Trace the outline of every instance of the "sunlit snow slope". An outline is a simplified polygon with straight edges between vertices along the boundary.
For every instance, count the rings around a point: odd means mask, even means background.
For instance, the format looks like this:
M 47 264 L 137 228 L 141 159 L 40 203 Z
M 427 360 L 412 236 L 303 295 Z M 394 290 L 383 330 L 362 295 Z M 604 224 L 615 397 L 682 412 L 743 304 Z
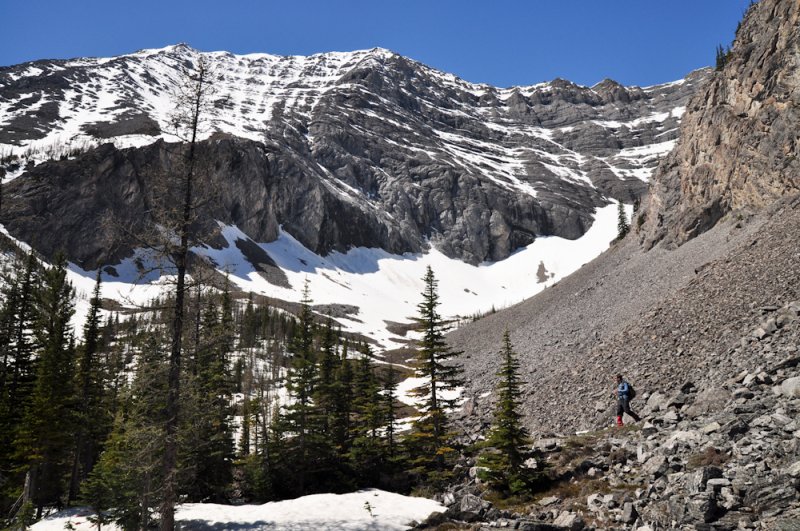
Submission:
M 380 348 L 390 348 L 402 345 L 407 337 L 392 333 L 387 326 L 391 323 L 407 323 L 416 313 L 423 286 L 422 279 L 428 266 L 432 267 L 439 281 L 442 315 L 456 320 L 467 320 L 473 316 L 509 306 L 533 295 L 571 273 L 606 249 L 617 231 L 617 205 L 611 205 L 598 210 L 595 222 L 584 236 L 574 241 L 555 237 L 540 238 L 503 261 L 483 263 L 475 266 L 445 256 L 435 249 L 425 254 L 392 255 L 380 249 L 357 248 L 345 253 L 334 252 L 323 258 L 305 248 L 285 232 L 276 241 L 260 245 L 288 275 L 291 288 L 279 287 L 268 282 L 254 270 L 253 266 L 234 243 L 236 239 L 247 237 L 234 227 L 224 227 L 223 233 L 230 245 L 222 250 L 196 246 L 194 251 L 211 259 L 237 288 L 287 301 L 300 302 L 302 285 L 308 280 L 311 295 L 316 305 L 334 304 L 355 306 L 353 313 L 337 319 L 345 330 L 360 333 L 375 340 Z M 143 304 L 157 296 L 164 279 L 140 279 L 133 262 L 139 258 L 128 259 L 115 268 L 117 275 L 103 274 L 103 295 L 129 305 Z M 72 263 L 69 276 L 83 302 L 78 307 L 84 309 L 91 294 L 96 272 L 83 270 Z

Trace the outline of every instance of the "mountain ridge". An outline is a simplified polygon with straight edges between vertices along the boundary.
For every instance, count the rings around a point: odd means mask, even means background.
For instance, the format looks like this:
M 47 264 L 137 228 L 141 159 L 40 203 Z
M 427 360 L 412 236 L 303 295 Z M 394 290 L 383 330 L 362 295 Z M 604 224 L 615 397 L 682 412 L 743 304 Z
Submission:
M 384 240 L 369 243 L 391 251 L 416 252 L 426 248 L 428 239 L 448 255 L 473 263 L 501 259 L 540 236 L 555 235 L 575 240 L 591 225 L 594 209 L 615 200 L 631 201 L 645 190 L 644 182 L 660 156 L 670 148 L 686 97 L 707 74 L 704 70 L 690 75 L 688 81 L 641 89 L 603 81 L 591 89 L 556 79 L 553 83 L 503 89 L 469 83 L 383 49 L 354 52 L 285 57 L 258 54 L 235 56 L 226 52 L 199 53 L 185 46 L 179 45 L 114 58 L 66 60 L 55 66 L 40 61 L 0 70 L 0 151 L 9 154 L 47 149 L 47 143 L 112 142 L 118 147 L 144 147 L 159 138 L 170 140 L 168 95 L 181 64 L 204 56 L 217 63 L 221 96 L 215 100 L 205 137 L 216 131 L 264 143 L 282 155 L 277 165 L 292 165 L 301 176 L 319 180 L 347 201 L 374 206 L 393 217 L 373 221 L 389 230 L 410 235 L 412 242 L 399 249 Z M 322 254 L 360 243 L 346 240 L 320 243 L 316 226 L 289 230 L 308 247 Z M 485 188 L 491 195 L 505 194 L 512 211 L 480 198 Z M 426 191 L 423 198 L 414 189 L 421 184 Z M 469 196 L 479 195 L 477 210 Z M 24 168 L 20 167 L 8 177 L 16 177 Z

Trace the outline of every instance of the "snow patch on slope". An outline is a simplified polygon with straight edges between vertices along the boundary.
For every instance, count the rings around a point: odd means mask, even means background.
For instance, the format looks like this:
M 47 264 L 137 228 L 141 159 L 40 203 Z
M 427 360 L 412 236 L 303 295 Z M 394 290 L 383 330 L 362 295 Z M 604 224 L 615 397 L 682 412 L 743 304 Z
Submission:
M 423 287 L 422 278 L 428 265 L 432 267 L 439 281 L 439 291 L 442 303 L 441 314 L 449 318 L 465 317 L 509 306 L 530 297 L 573 272 L 605 250 L 616 235 L 617 205 L 613 204 L 597 210 L 593 225 L 585 235 L 575 241 L 556 237 L 540 237 L 533 243 L 500 262 L 488 262 L 475 266 L 448 257 L 434 248 L 425 254 L 395 255 L 380 249 L 355 248 L 345 253 L 335 252 L 323 257 L 314 254 L 283 230 L 276 241 L 260 245 L 288 277 L 291 289 L 271 284 L 256 271 L 235 244 L 236 240 L 249 238 L 236 227 L 224 227 L 222 233 L 229 244 L 225 249 L 195 248 L 194 251 L 213 260 L 220 270 L 228 272 L 231 282 L 241 289 L 288 301 L 299 302 L 304 281 L 309 280 L 311 295 L 315 304 L 350 304 L 359 307 L 358 314 L 339 319 L 345 329 L 371 337 L 386 349 L 404 344 L 404 339 L 388 332 L 386 322 L 406 322 L 417 313 L 416 309 Z M 540 267 L 547 273 L 543 282 L 539 274 Z
M 435 248 L 424 254 L 391 254 L 381 249 L 355 248 L 345 253 L 334 252 L 324 257 L 316 255 L 283 230 L 277 240 L 259 245 L 287 275 L 291 288 L 276 286 L 260 275 L 236 245 L 237 239 L 250 240 L 238 227 L 222 226 L 222 235 L 228 243 L 226 248 L 194 247 L 192 251 L 213 261 L 237 288 L 290 302 L 300 302 L 302 285 L 308 279 L 314 304 L 346 304 L 358 307 L 358 313 L 336 318 L 345 330 L 365 335 L 376 342 L 379 350 L 404 346 L 410 336 L 401 337 L 389 331 L 389 323 L 406 323 L 416 315 L 426 267 L 431 266 L 439 282 L 442 315 L 449 319 L 468 320 L 471 316 L 510 306 L 534 295 L 568 275 L 603 252 L 616 235 L 617 207 L 615 203 L 597 210 L 593 225 L 580 239 L 572 240 L 556 237 L 541 237 L 502 261 L 471 265 L 446 256 Z M 114 274 L 107 269 L 102 272 L 102 297 L 112 299 L 131 309 L 143 306 L 156 299 L 171 287 L 174 279 L 168 274 L 159 277 L 153 258 L 138 250 L 135 255 L 113 266 Z M 76 289 L 77 301 L 73 323 L 79 336 L 87 314 L 97 271 L 88 271 L 69 263 L 68 277 Z M 16 241 L 23 249 L 29 248 L 24 243 Z

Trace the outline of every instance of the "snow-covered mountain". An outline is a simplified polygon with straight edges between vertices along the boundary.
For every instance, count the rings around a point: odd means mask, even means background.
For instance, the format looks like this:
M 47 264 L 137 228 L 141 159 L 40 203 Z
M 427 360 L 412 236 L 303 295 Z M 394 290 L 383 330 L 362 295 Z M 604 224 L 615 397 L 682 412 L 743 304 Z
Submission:
M 170 112 L 181 67 L 206 56 L 216 74 L 214 104 L 205 121 L 202 151 L 215 164 L 206 172 L 204 184 L 219 191 L 217 200 L 204 211 L 201 220 L 214 236 L 195 248 L 241 287 L 286 300 L 298 300 L 301 280 L 308 277 L 315 302 L 336 306 L 335 315 L 346 328 L 370 334 L 385 346 L 404 341 L 390 324 L 414 314 L 424 268 L 429 262 L 440 275 L 446 313 L 464 316 L 517 302 L 566 275 L 601 252 L 615 235 L 615 203 L 640 197 L 659 158 L 672 148 L 687 100 L 709 72 L 697 71 L 683 80 L 652 87 L 624 87 L 608 79 L 589 88 L 561 80 L 524 87 L 502 88 L 470 83 L 384 49 L 294 57 L 257 54 L 204 53 L 179 45 L 112 58 L 40 61 L 0 69 L 0 155 L 4 161 L 6 196 L 0 218 L 10 235 L 48 256 L 64 248 L 82 278 L 91 279 L 96 268 L 104 267 L 108 290 L 126 291 L 143 256 L 134 243 L 102 222 L 111 215 L 127 227 L 146 222 L 153 192 L 152 177 L 169 166 L 169 155 L 158 140 L 176 141 L 170 133 Z

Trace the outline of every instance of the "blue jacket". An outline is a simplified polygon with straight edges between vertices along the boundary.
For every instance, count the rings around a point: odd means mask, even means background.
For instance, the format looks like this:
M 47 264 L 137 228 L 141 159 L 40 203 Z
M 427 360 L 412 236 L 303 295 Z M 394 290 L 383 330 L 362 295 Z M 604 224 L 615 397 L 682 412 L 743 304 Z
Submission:
M 617 389 L 618 398 L 623 399 L 629 399 L 629 386 L 628 382 L 623 380 L 618 386 Z

